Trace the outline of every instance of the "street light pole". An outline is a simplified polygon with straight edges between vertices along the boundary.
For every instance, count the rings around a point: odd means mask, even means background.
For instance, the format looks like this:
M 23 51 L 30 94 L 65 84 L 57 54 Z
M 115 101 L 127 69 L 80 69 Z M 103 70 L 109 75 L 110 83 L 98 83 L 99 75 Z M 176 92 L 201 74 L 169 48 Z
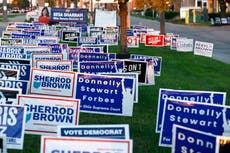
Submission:
M 3 20 L 1 21 L 7 22 L 8 21 L 7 12 L 7 0 L 3 0 Z

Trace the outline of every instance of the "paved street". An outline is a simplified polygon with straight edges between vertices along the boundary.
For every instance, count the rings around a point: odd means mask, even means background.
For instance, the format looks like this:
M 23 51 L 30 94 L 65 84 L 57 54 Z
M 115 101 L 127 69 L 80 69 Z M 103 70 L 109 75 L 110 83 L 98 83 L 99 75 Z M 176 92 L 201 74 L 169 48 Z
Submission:
M 174 24 L 170 23 L 166 23 L 166 32 L 168 32 L 178 34 L 182 37 L 193 38 L 194 40 L 207 42 L 214 43 L 214 49 L 213 58 L 217 60 L 221 61 L 225 63 L 230 64 L 230 25 L 226 26 L 202 26 L 182 25 Z M 142 18 L 131 17 L 131 24 L 135 24 L 144 25 L 148 27 L 155 28 L 153 29 L 158 30 L 160 29 L 160 25 L 158 21 L 142 19 Z
M 166 32 L 170 32 L 173 33 L 178 34 L 182 37 L 193 38 L 194 40 L 203 41 L 207 42 L 214 43 L 214 49 L 213 58 L 217 60 L 221 61 L 225 63 L 230 64 L 230 25 L 226 26 L 201 26 L 183 25 L 179 25 L 170 23 L 166 23 Z M 143 25 L 147 26 L 156 30 L 160 30 L 160 25 L 158 21 L 142 19 L 143 18 L 138 18 L 131 16 L 131 24 L 136 24 Z M 25 21 L 25 15 L 21 15 L 14 18 L 9 18 L 9 22 L 22 22 Z M 8 22 L 0 22 L 0 31 L 1 31 L 5 28 L 8 23 Z

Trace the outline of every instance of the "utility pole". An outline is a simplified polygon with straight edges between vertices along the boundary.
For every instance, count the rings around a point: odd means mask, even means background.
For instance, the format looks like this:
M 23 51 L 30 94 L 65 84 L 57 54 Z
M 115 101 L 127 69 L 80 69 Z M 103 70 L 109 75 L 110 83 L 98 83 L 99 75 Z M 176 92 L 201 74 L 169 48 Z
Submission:
M 7 12 L 7 0 L 3 0 L 3 20 L 1 21 L 7 22 L 8 21 Z

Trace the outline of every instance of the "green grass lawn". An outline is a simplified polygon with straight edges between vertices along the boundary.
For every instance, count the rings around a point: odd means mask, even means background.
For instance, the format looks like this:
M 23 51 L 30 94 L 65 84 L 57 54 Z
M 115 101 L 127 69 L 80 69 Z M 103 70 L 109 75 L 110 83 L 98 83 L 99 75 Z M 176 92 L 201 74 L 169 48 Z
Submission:
M 80 113 L 79 124 L 129 124 L 130 130 L 130 136 L 133 141 L 133 153 L 171 153 L 171 148 L 158 147 L 159 135 L 155 133 L 158 96 L 159 88 L 167 88 L 185 90 L 204 90 L 209 91 L 230 92 L 230 65 L 209 58 L 193 55 L 193 53 L 186 53 L 173 51 L 166 48 L 144 47 L 142 44 L 139 48 L 129 49 L 129 53 L 153 56 L 162 56 L 162 65 L 161 76 L 155 78 L 156 86 L 143 86 L 139 87 L 139 103 L 134 105 L 133 117 L 129 117 L 106 115 Z M 18 150 L 8 150 L 9 153 L 40 153 L 40 136 L 32 135 L 25 135 L 24 144 L 24 148 L 22 151 Z M 109 47 L 110 52 L 116 52 L 120 49 L 117 47 Z M 227 94 L 227 104 L 230 105 L 230 94 Z

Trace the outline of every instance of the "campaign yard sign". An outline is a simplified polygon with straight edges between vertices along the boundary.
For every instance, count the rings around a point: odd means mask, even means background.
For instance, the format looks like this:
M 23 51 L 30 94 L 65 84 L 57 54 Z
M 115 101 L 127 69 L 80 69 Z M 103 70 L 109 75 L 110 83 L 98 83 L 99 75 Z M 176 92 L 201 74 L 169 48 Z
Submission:
M 172 130 L 173 124 L 176 124 L 190 128 L 191 128 L 202 131 L 206 133 L 210 133 L 216 135 L 230 135 L 230 126 L 229 121 L 230 111 L 230 107 L 221 105 L 211 104 L 201 103 L 186 101 L 182 101 L 174 99 L 167 99 L 166 102 L 164 110 L 164 115 L 163 124 L 160 135 L 159 144 L 161 146 L 171 146 L 172 144 Z
M 73 152 L 79 153 L 77 152 L 88 153 L 103 153 L 107 152 L 112 153 L 118 153 L 116 152 L 123 153 L 132 153 L 133 151 L 132 140 L 105 139 L 89 138 L 72 138 L 56 137 L 52 137 L 42 136 L 41 139 L 41 146 L 40 153 L 53 153 L 58 152 L 56 153 L 64 152 L 75 153 Z
M 145 46 L 149 46 L 162 47 L 164 46 L 164 35 L 155 35 L 147 34 L 145 40 L 146 38 Z
M 3 45 L 1 46 L 6 45 L 11 45 L 22 44 L 23 40 L 22 38 L 0 38 L 0 45 Z
M 126 140 L 130 139 L 129 132 L 129 125 L 127 124 L 114 124 L 109 125 L 105 124 L 107 125 L 87 125 L 69 126 L 58 126 L 57 129 L 57 136 L 60 137 L 88 137 L 95 138 L 112 139 L 126 139 Z
M 18 80 L 19 78 L 19 70 L 11 69 L 4 68 L 0 68 L 0 79 L 5 79 L 14 80 Z
M 0 80 L 0 89 L 1 87 L 4 88 L 9 88 L 16 89 L 20 89 L 22 94 L 27 94 L 28 86 L 28 81 L 14 80 Z
M 24 48 L 27 59 L 31 59 L 32 58 L 32 54 L 50 54 L 51 52 L 51 51 L 50 47 L 44 46 L 46 47 L 36 46 L 25 46 Z
M 159 92 L 158 103 L 157 120 L 156 127 L 156 131 L 158 134 L 161 130 L 163 117 L 163 113 L 165 105 L 167 98 L 182 100 L 197 102 L 214 104 L 225 105 L 226 99 L 226 93 L 224 92 L 206 91 L 187 90 L 176 90 L 172 89 L 160 88 Z
M 17 79 L 22 80 L 29 81 L 30 76 L 30 72 L 31 66 L 27 64 L 16 64 L 4 63 L 0 63 L 0 69 L 6 69 L 19 70 L 19 78 Z
M 73 71 L 73 62 L 70 60 L 53 61 L 47 61 L 39 60 L 38 62 L 37 60 L 36 67 L 39 69 L 48 70 L 52 70 L 67 71 Z
M 79 54 L 79 62 L 94 61 L 111 61 L 116 59 L 116 53 L 95 53 L 91 52 L 93 53 L 81 52 Z
M 25 52 L 24 51 L 24 47 L 18 46 L 12 46 L 6 45 L 8 46 L 0 46 L 0 53 L 4 53 L 15 54 L 24 54 Z
M 131 48 L 135 48 L 139 47 L 139 38 L 136 36 L 127 36 L 127 47 Z
M 37 69 L 33 68 L 31 71 L 31 75 L 30 88 L 29 93 L 32 94 L 48 95 L 53 96 L 58 96 L 63 97 L 72 98 L 74 97 L 75 83 L 75 78 L 76 73 L 74 72 L 66 72 L 50 70 L 45 70 Z
M 173 139 L 172 152 L 170 153 L 177 153 L 190 152 L 197 153 L 215 153 L 216 149 L 216 136 L 211 134 L 188 128 L 174 124 L 173 127 Z
M 75 22 L 81 24 L 79 23 L 83 24 L 87 22 L 87 9 L 71 8 L 51 8 L 51 12 L 50 17 L 52 22 Z
M 78 40 L 78 46 L 80 46 L 86 44 L 98 44 L 98 37 L 88 36 L 81 36 L 83 37 L 79 37 Z
M 32 60 L 31 58 L 32 67 L 36 67 L 36 62 L 39 60 L 44 60 L 55 61 L 59 61 L 63 60 L 63 54 L 32 54 Z
M 188 52 L 192 52 L 193 50 L 193 39 L 183 38 L 177 38 L 176 41 L 176 49 L 177 51 Z
M 108 44 L 82 44 L 81 48 L 82 47 L 92 47 L 101 48 L 101 50 L 100 51 L 104 53 L 108 53 Z
M 134 60 L 147 61 L 148 63 L 152 61 L 153 61 L 154 65 L 153 71 L 154 71 L 155 76 L 160 76 L 161 72 L 162 58 L 163 57 L 155 56 L 140 55 L 136 54 L 131 54 L 130 57 L 130 59 Z
M 194 53 L 195 55 L 199 55 L 207 57 L 212 57 L 213 53 L 214 44 L 212 43 L 197 41 L 195 42 Z
M 95 74 L 104 73 L 116 73 L 121 72 L 119 73 L 123 72 L 124 66 L 124 62 L 122 61 L 91 61 L 87 62 L 79 62 L 78 68 L 78 72 L 83 73 Z
M 80 109 L 82 112 L 86 112 L 102 114 L 106 114 L 126 116 L 132 116 L 133 109 L 134 89 L 134 80 L 131 78 L 113 76 L 85 74 L 78 73 L 77 76 L 76 94 L 75 98 L 80 99 L 81 101 L 81 105 Z
M 59 41 L 58 37 L 54 36 L 39 36 L 37 37 L 38 43 L 50 43 L 50 44 L 54 43 L 55 44 L 59 42 Z
M 138 82 L 141 83 L 146 83 L 147 73 L 147 62 L 143 61 L 128 60 L 124 60 L 124 71 L 125 73 L 130 72 L 138 73 L 139 74 L 138 77 Z
M 27 107 L 26 120 L 25 132 L 30 134 L 49 135 L 56 135 L 56 129 L 58 125 L 69 126 L 77 125 L 79 120 L 79 113 L 80 101 L 76 99 L 69 99 L 57 97 L 52 97 L 33 95 L 19 95 L 18 98 L 18 103 L 19 105 L 23 105 Z
M 1 134 L 7 135 L 6 136 L 6 145 L 8 149 L 17 149 L 21 150 L 23 149 L 24 133 L 25 124 L 26 110 L 25 106 L 13 105 L 8 105 L 2 104 L 0 105 L 1 119 L 0 125 L 1 127 Z
M 14 88 L 8 88 L 0 87 L 0 104 L 9 104 L 16 105 L 17 103 L 17 95 L 22 93 L 22 89 Z
M 114 45 L 118 45 L 118 34 L 101 34 L 99 37 L 99 43 L 102 44 L 106 44 L 111 46 Z
M 108 75 L 113 76 L 119 76 L 123 77 L 121 76 L 125 77 L 129 77 L 134 79 L 134 103 L 138 103 L 138 94 L 139 96 L 138 91 L 139 91 L 138 88 L 138 73 L 134 73 L 130 72 L 132 73 L 111 73 Z M 103 75 L 107 75 L 109 74 L 103 73 L 100 74 Z
M 78 41 L 78 37 L 82 36 L 81 35 L 81 33 L 76 31 L 62 31 L 61 40 L 65 42 L 73 42 L 77 43 Z

